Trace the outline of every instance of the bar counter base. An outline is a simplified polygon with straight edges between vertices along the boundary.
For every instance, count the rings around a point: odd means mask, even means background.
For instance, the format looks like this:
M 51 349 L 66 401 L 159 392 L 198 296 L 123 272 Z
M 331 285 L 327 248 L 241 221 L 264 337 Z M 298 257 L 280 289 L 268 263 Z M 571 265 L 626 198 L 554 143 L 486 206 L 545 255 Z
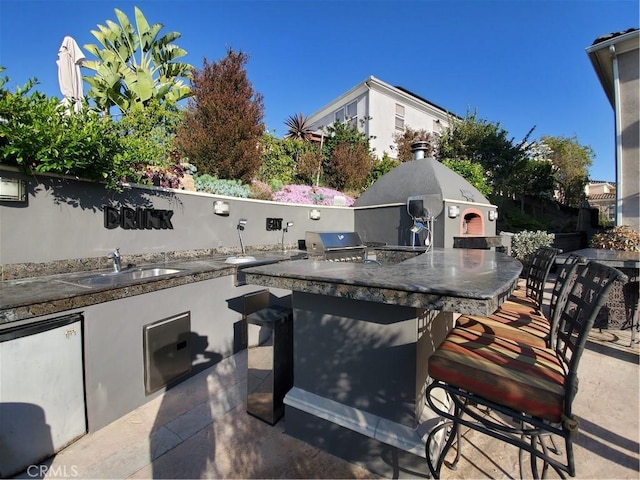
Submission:
M 427 469 L 424 453 L 427 436 L 443 420 L 426 405 L 424 396 L 428 382 L 428 358 L 449 332 L 455 321 L 454 314 L 403 306 L 305 293 L 294 291 L 292 295 L 294 318 L 294 385 L 285 397 L 285 433 L 380 475 L 397 478 L 400 471 L 407 478 L 426 477 Z
M 425 456 L 424 446 L 429 432 L 442 422 L 442 418 L 430 409 L 425 408 L 415 428 L 409 427 L 370 413 L 314 394 L 295 387 L 287 394 L 284 401 L 286 406 L 333 423 L 339 426 L 390 445 L 417 456 Z M 445 408 L 444 403 L 448 405 L 449 401 L 440 399 L 440 404 Z
M 428 471 L 425 458 L 413 454 L 370 437 L 292 407 L 286 405 L 285 410 L 285 433 L 338 457 L 362 467 L 385 478 L 429 478 Z

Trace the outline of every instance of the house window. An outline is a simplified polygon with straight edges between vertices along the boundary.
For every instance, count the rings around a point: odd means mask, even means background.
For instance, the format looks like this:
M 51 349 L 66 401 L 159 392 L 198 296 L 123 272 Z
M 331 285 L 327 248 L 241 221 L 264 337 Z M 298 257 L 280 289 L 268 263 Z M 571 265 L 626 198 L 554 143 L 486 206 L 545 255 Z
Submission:
M 354 101 L 346 106 L 346 116 L 349 123 L 352 127 L 357 128 L 358 124 L 357 109 L 357 101 Z
M 404 131 L 405 127 L 405 109 L 404 105 L 396 104 L 395 109 L 395 128 L 398 130 Z
M 343 123 L 348 122 L 351 126 L 357 127 L 357 101 L 353 101 L 353 102 L 335 111 L 334 116 L 334 121 L 337 123 Z

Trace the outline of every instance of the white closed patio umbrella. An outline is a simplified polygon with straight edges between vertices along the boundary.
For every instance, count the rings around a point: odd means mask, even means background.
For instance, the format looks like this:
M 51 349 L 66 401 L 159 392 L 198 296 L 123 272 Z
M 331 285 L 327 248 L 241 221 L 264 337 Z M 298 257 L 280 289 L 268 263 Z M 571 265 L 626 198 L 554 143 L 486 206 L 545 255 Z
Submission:
M 62 102 L 66 105 L 73 105 L 74 112 L 78 112 L 82 109 L 83 89 L 83 82 L 80 67 L 86 58 L 74 39 L 69 36 L 65 36 L 59 50 L 57 63 L 58 67 L 58 76 L 60 89 L 64 98 Z

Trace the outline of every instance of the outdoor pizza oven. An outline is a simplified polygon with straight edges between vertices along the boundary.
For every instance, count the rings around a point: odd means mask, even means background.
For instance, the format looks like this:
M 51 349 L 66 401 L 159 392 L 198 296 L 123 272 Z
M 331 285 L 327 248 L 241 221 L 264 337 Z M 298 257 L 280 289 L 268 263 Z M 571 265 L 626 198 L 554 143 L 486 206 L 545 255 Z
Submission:
M 395 245 L 447 247 L 461 246 L 466 248 L 469 238 L 474 242 L 479 239 L 496 238 L 497 207 L 493 205 L 474 187 L 464 178 L 435 159 L 424 157 L 424 142 L 418 142 L 414 147 L 414 160 L 401 164 L 379 179 L 355 201 L 355 229 L 366 244 L 377 242 Z

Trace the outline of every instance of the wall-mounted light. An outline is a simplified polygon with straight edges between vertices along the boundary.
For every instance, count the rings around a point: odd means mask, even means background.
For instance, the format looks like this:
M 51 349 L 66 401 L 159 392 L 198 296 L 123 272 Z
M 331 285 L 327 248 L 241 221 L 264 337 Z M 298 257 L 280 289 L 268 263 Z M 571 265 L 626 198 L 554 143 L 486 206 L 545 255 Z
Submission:
M 460 208 L 456 205 L 452 205 L 448 206 L 448 217 L 451 218 L 457 218 L 460 214 Z
M 487 213 L 487 217 L 489 221 L 494 221 L 497 217 L 497 211 L 489 210 Z
M 320 210 L 316 209 L 313 209 L 309 211 L 309 218 L 312 220 L 319 220 L 321 216 Z
M 222 201 L 214 201 L 214 211 L 215 215 L 228 216 L 230 211 L 230 206 L 228 202 Z
M 0 179 L 0 201 L 13 201 L 22 202 L 26 200 L 26 185 L 25 181 L 21 179 L 2 177 Z

